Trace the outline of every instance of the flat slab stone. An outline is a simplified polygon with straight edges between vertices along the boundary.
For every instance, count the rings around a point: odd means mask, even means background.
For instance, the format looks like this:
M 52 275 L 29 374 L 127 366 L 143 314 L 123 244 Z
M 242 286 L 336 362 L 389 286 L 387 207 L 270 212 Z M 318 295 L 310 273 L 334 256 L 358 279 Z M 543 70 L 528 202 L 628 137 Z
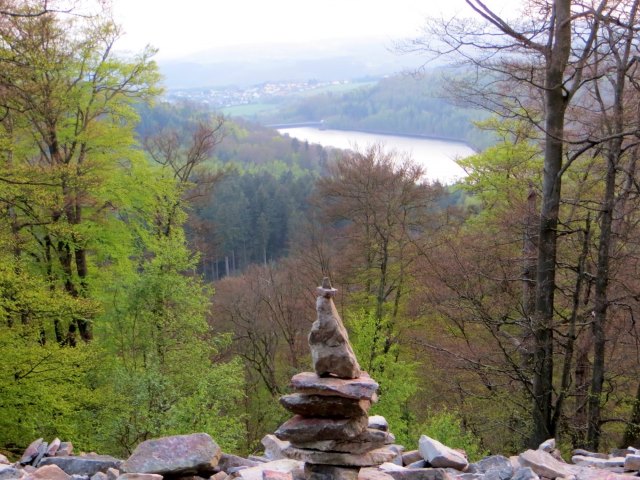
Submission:
M 574 455 L 571 459 L 572 463 L 576 465 L 588 467 L 592 467 L 606 469 L 625 466 L 625 457 L 614 457 L 605 459 L 588 456 Z
M 315 464 L 305 463 L 304 470 L 306 480 L 357 480 L 359 471 L 357 467 L 353 468 L 330 465 Z
M 530 467 L 537 475 L 551 479 L 573 475 L 576 470 L 569 465 L 561 462 L 556 459 L 549 453 L 541 450 L 528 450 L 519 455 L 519 461 L 522 466 Z
M 294 478 L 302 477 L 304 467 L 303 463 L 296 460 L 286 459 L 274 460 L 276 461 L 267 462 L 255 467 L 246 468 L 235 473 L 234 478 L 242 480 L 263 480 L 263 472 L 266 471 L 291 472 Z
M 271 470 L 265 470 L 262 472 L 263 478 L 262 476 L 263 480 L 293 480 L 293 476 L 291 472 L 283 472 Z
M 404 467 L 405 466 L 414 463 L 420 460 L 424 460 L 419 450 L 414 450 L 403 453 L 402 458 Z
M 411 469 L 403 467 L 399 467 L 395 469 L 382 469 L 395 480 L 451 480 L 455 479 L 444 469 L 440 468 L 421 468 Z
M 117 477 L 117 480 L 162 480 L 163 476 L 158 474 L 138 473 L 124 473 Z
M 333 395 L 347 398 L 372 400 L 379 386 L 366 372 L 362 372 L 359 378 L 353 379 L 343 379 L 332 377 L 321 377 L 312 372 L 302 372 L 293 376 L 291 380 L 291 385 L 294 390 L 301 393 L 320 395 Z
M 625 456 L 624 469 L 627 471 L 631 471 L 640 470 L 640 455 L 632 454 Z
M 586 457 L 591 457 L 595 458 L 608 459 L 609 455 L 607 454 L 595 452 L 591 452 L 583 449 L 574 449 L 572 452 L 572 456 L 578 455 Z M 621 456 L 625 456 L 623 455 L 618 455 Z
M 189 435 L 179 435 L 149 440 L 140 443 L 129 458 L 122 464 L 121 470 L 126 473 L 153 473 L 163 475 L 187 474 L 213 470 L 217 466 L 222 453 L 220 448 L 207 433 L 198 433 Z
M 298 442 L 292 441 L 291 445 L 297 448 L 336 452 L 360 454 L 383 447 L 391 436 L 384 432 L 370 428 L 365 430 L 362 434 L 350 440 L 341 439 L 337 440 L 314 441 L 304 442 Z
M 245 458 L 230 454 L 222 453 L 217 466 L 224 471 L 228 471 L 232 468 L 243 467 L 253 467 L 259 465 L 259 462 L 253 461 Z
M 348 418 L 366 415 L 371 405 L 371 400 L 361 399 L 346 398 L 342 396 L 324 395 L 312 395 L 297 393 L 281 396 L 280 401 L 284 408 L 295 414 L 312 417 Z
M 335 452 L 324 452 L 311 450 L 301 449 L 291 446 L 285 450 L 285 454 L 290 458 L 306 462 L 306 463 L 353 467 L 375 466 L 387 462 L 391 461 L 396 458 L 398 454 L 395 450 L 388 447 L 381 448 L 362 454 L 355 454 Z
M 576 480 L 634 480 L 638 477 L 633 473 L 617 473 L 604 469 L 588 467 L 577 467 L 576 465 L 574 475 Z
M 40 466 L 51 465 L 56 465 L 69 475 L 85 475 L 90 477 L 95 474 L 101 471 L 105 472 L 110 468 L 121 468 L 122 460 L 106 455 L 89 454 L 81 456 L 65 456 L 45 457 L 40 462 Z
M 45 443 L 43 438 L 39 438 L 31 443 L 25 450 L 22 456 L 19 460 L 18 463 L 22 464 L 26 464 L 30 463 L 37 457 L 40 446 Z
M 373 467 L 367 468 L 361 468 L 358 474 L 358 480 L 394 480 L 392 476 L 385 472 L 383 472 L 377 468 Z
M 367 424 L 367 416 L 348 419 L 308 418 L 297 415 L 292 418 L 280 426 L 275 432 L 275 436 L 281 440 L 287 440 L 291 442 L 309 442 L 342 439 L 346 440 L 355 438 L 365 431 Z M 286 449 L 282 451 L 288 456 Z
M 389 430 L 389 426 L 386 418 L 380 415 L 374 415 L 369 417 L 369 423 L 368 421 L 369 428 L 375 429 L 387 432 Z
M 34 480 L 70 480 L 71 476 L 64 472 L 61 468 L 56 465 L 47 465 L 36 469 L 36 471 L 30 474 L 30 478 Z
M 419 440 L 419 450 L 425 460 L 433 467 L 452 468 L 459 470 L 463 470 L 467 467 L 468 463 L 467 459 L 460 453 L 425 435 L 422 435 Z

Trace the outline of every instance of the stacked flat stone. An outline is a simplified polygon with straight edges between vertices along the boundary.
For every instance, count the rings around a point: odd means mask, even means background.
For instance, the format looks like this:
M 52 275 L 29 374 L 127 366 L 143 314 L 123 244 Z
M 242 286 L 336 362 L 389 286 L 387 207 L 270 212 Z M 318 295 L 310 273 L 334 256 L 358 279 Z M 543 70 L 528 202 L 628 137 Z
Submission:
M 398 451 L 385 445 L 393 443 L 394 437 L 386 431 L 386 425 L 369 425 L 368 410 L 376 400 L 377 383 L 361 370 L 350 344 L 347 333 L 333 302 L 336 291 L 325 277 L 321 287 L 317 288 L 318 295 L 316 304 L 317 316 L 309 335 L 309 340 L 315 372 L 302 372 L 292 377 L 291 386 L 295 393 L 281 397 L 280 401 L 284 407 L 296 415 L 274 432 L 278 438 L 290 442 L 283 452 L 289 458 L 305 461 L 306 480 L 343 479 L 356 479 L 359 468 L 377 465 L 391 461 L 398 456 Z

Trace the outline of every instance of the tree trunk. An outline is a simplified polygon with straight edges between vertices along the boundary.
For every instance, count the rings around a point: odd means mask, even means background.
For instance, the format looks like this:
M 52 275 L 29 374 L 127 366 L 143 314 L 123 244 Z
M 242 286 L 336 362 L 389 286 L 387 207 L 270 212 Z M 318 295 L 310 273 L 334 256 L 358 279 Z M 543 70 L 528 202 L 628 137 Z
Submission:
M 536 346 L 534 357 L 533 387 L 534 399 L 533 411 L 534 429 L 530 442 L 534 446 L 555 435 L 555 426 L 553 422 L 553 345 L 554 339 L 553 328 L 557 238 L 557 230 L 561 192 L 561 172 L 563 161 L 563 143 L 564 125 L 567 102 L 563 82 L 571 46 L 571 23 L 570 0 L 554 0 L 553 44 L 547 53 L 545 79 L 545 140 L 543 186 L 541 204 L 536 286 L 536 296 L 534 322 L 534 331 Z
M 631 418 L 625 430 L 624 436 L 621 447 L 633 446 L 637 448 L 640 438 L 640 383 L 638 383 L 635 400 L 634 400 Z

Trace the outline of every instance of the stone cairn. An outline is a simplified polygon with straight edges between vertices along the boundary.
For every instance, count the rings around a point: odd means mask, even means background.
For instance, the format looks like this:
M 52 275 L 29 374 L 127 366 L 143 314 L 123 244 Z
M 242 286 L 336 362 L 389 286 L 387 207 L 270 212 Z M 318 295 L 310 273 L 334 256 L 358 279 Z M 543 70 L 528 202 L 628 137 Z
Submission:
M 275 432 L 275 436 L 290 443 L 283 448 L 283 454 L 290 458 L 305 462 L 304 470 L 306 480 L 343 479 L 347 480 L 357 478 L 360 467 L 371 467 L 398 459 L 401 452 L 393 443 L 395 439 L 387 430 L 388 426 L 382 417 L 368 417 L 368 410 L 377 399 L 376 392 L 379 386 L 366 372 L 362 371 L 350 344 L 347 332 L 332 300 L 338 290 L 332 288 L 328 278 L 324 278 L 321 287 L 316 288 L 318 294 L 316 303 L 317 317 L 309 335 L 309 343 L 315 372 L 302 372 L 292 377 L 291 386 L 295 393 L 283 396 L 280 400 L 283 406 L 295 415 Z

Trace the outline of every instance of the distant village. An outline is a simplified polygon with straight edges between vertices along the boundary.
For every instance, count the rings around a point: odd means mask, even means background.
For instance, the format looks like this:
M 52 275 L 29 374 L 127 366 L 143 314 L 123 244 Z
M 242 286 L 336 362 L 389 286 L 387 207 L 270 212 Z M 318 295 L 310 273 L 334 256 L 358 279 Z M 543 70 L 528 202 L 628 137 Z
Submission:
M 258 103 L 301 93 L 349 84 L 350 80 L 322 81 L 310 80 L 306 81 L 298 81 L 268 82 L 257 85 L 246 87 L 231 86 L 181 89 L 173 89 L 167 92 L 166 97 L 168 101 L 188 100 L 209 105 L 214 108 L 220 108 Z

